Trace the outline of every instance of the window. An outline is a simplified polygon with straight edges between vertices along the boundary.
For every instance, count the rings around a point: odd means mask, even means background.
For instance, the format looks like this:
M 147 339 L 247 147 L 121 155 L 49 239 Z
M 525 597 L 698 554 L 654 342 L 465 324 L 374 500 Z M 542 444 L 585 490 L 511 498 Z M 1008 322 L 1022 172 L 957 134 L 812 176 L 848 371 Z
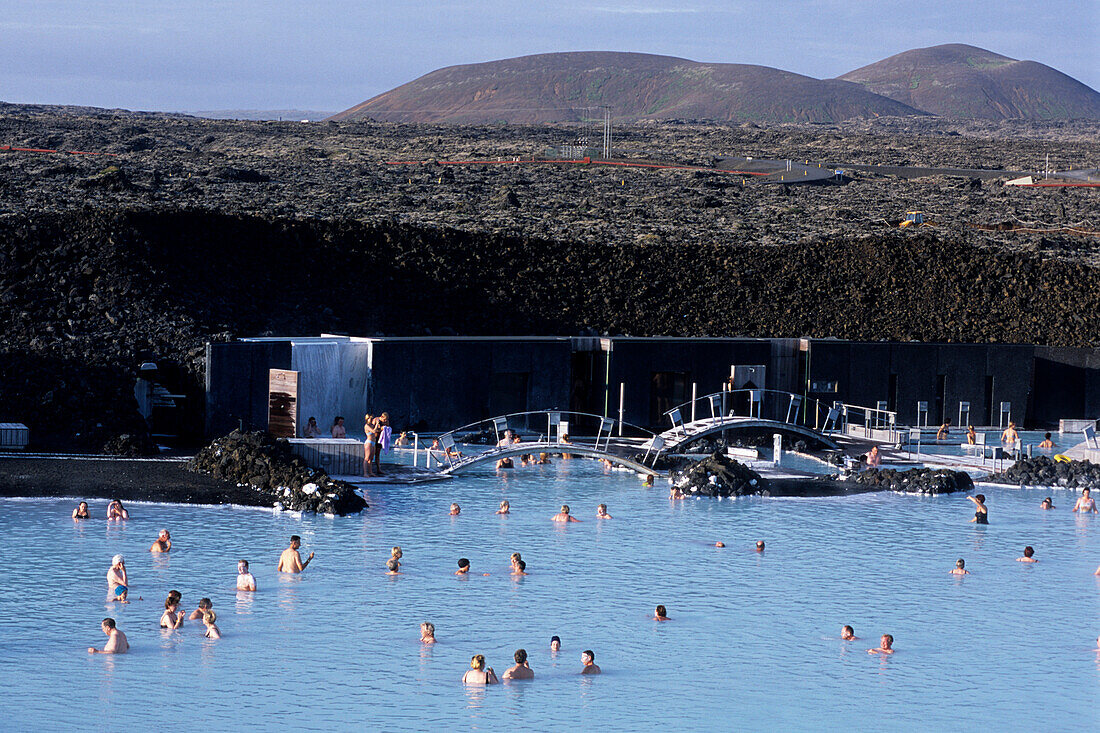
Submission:
M 811 381 L 811 391 L 815 393 L 835 393 L 839 391 L 839 385 L 838 381 L 832 380 L 828 380 L 824 381 Z
M 667 427 L 668 419 L 663 413 L 687 401 L 688 397 L 687 391 L 688 377 L 687 372 L 653 372 L 651 379 L 650 402 L 650 424 L 656 426 L 662 425 Z

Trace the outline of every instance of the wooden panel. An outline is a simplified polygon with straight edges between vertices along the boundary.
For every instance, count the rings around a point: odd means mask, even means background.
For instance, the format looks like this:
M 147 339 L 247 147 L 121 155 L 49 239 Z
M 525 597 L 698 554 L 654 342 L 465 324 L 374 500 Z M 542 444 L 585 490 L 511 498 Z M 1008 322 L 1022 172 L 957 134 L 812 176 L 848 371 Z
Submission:
M 299 372 L 290 370 L 269 369 L 268 431 L 276 437 L 291 438 L 298 437 L 298 414 Z

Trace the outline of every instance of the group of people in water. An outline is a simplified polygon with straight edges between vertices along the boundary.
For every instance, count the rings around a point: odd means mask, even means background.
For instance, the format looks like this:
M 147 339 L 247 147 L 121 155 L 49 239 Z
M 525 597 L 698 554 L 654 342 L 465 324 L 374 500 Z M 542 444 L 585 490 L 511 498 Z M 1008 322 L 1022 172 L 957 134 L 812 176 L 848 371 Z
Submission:
M 388 413 L 383 412 L 377 416 L 369 413 L 364 416 L 364 444 L 363 475 L 369 477 L 383 476 L 381 469 L 381 452 L 390 450 L 394 444 Z M 347 439 L 347 433 L 344 416 L 336 416 L 329 431 L 331 439 Z M 310 416 L 303 431 L 303 438 L 320 438 L 322 434 L 315 417 Z M 396 444 L 402 445 L 406 444 L 406 434 L 402 433 L 401 438 Z

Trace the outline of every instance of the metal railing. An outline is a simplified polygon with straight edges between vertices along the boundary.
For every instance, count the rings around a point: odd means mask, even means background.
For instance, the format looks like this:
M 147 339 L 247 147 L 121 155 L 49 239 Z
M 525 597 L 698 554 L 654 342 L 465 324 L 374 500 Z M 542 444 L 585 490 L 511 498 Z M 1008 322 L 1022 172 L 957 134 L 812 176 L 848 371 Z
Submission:
M 817 400 L 786 391 L 767 389 L 738 389 L 716 392 L 689 400 L 664 412 L 674 428 L 685 425 L 684 414 L 694 417 L 686 423 L 697 422 L 696 416 L 701 406 L 703 415 L 709 413 L 711 420 L 728 417 L 747 417 L 775 421 L 799 426 L 820 432 L 828 432 L 831 421 L 836 422 L 831 408 Z

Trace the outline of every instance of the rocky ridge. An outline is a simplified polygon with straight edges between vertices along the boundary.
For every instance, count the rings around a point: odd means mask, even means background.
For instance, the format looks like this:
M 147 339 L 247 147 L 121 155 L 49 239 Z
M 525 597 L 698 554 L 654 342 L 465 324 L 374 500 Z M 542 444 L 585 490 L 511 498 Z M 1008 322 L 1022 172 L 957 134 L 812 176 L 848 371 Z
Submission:
M 925 468 L 904 470 L 867 468 L 854 474 L 846 480 L 875 490 L 879 490 L 930 495 L 959 492 L 967 492 L 973 490 L 973 481 L 967 473 L 940 469 L 934 470 Z
M 1052 460 L 1048 455 L 1019 459 L 1003 472 L 992 473 L 985 481 L 1020 486 L 1045 486 L 1076 489 L 1100 490 L 1100 465 L 1088 461 L 1076 460 L 1065 462 Z

